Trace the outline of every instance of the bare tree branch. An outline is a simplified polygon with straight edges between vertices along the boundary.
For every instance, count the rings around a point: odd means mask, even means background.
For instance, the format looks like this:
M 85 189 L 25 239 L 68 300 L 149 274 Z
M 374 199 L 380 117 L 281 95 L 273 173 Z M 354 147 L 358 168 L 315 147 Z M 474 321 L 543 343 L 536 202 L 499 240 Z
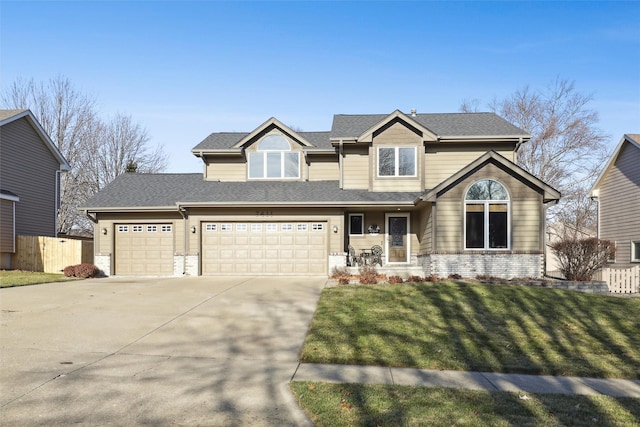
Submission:
M 153 147 L 148 146 L 149 137 L 146 131 L 129 116 L 118 114 L 106 124 L 98 117 L 94 99 L 77 91 L 68 78 L 58 76 L 45 83 L 37 83 L 32 79 L 17 79 L 1 97 L 5 108 L 30 109 L 65 157 L 72 167 L 71 171 L 62 175 L 61 192 L 61 204 L 58 215 L 58 231 L 68 233 L 73 230 L 92 231 L 92 225 L 76 208 L 126 170 L 127 163 L 131 161 L 137 164 L 137 173 L 151 173 L 163 170 L 167 164 L 167 157 L 161 146 Z

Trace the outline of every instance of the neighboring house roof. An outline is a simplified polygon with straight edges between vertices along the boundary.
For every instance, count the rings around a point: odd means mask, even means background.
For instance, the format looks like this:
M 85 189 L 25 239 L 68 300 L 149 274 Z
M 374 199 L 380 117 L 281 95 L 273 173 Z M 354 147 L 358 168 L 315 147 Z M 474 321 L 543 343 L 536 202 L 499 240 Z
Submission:
M 640 150 L 640 134 L 625 134 L 619 143 L 603 169 L 596 180 L 592 187 L 590 191 L 590 197 L 599 197 L 599 188 L 604 178 L 616 162 L 621 151 L 625 144 L 629 144 Z
M 299 136 L 314 147 L 325 149 L 332 147 L 332 141 L 345 140 L 356 140 L 369 134 L 376 128 L 395 118 L 401 118 L 424 132 L 428 132 L 443 140 L 474 139 L 502 139 L 506 138 L 528 140 L 530 135 L 494 113 L 489 112 L 481 113 L 442 113 L 406 115 L 398 110 L 390 114 L 384 114 L 334 115 L 331 131 L 313 132 L 295 132 L 274 118 L 270 119 L 251 132 L 230 132 L 212 133 L 195 147 L 191 150 L 195 154 L 210 150 L 224 150 L 232 148 L 239 149 L 241 145 L 271 125 L 275 124 L 289 132 Z
M 60 165 L 60 170 L 69 171 L 71 167 L 65 158 L 43 128 L 30 110 L 13 110 L 0 110 L 0 127 L 10 123 L 19 119 L 25 118 L 31 125 L 53 155 Z
M 421 198 L 421 200 L 434 202 L 439 195 L 456 185 L 460 180 L 487 162 L 491 162 L 509 170 L 522 180 L 542 190 L 544 203 L 560 200 L 561 193 L 539 179 L 525 170 L 494 151 L 489 151 L 484 154 L 442 182 L 434 188 L 426 192 Z
M 286 205 L 303 206 L 367 205 L 404 204 L 413 206 L 421 193 L 417 192 L 371 192 L 367 190 L 340 190 L 338 181 L 265 181 L 231 182 L 205 181 L 200 173 L 196 174 L 123 174 L 85 203 L 80 209 L 93 211 L 108 210 L 135 210 L 140 208 L 161 210 L 176 209 L 176 205 L 185 206 L 245 205 L 266 206 Z

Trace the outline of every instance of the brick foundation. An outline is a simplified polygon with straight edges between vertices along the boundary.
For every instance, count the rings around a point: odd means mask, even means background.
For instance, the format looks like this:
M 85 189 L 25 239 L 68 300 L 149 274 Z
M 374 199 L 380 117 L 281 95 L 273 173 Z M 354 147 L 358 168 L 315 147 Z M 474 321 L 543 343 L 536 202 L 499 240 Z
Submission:
M 484 253 L 431 254 L 419 255 L 418 263 L 422 265 L 425 275 L 436 275 L 440 277 L 446 277 L 452 274 L 458 274 L 464 277 L 473 278 L 479 275 L 487 275 L 506 279 L 530 277 L 535 278 L 542 277 L 544 261 L 543 254 L 523 254 L 482 252 Z

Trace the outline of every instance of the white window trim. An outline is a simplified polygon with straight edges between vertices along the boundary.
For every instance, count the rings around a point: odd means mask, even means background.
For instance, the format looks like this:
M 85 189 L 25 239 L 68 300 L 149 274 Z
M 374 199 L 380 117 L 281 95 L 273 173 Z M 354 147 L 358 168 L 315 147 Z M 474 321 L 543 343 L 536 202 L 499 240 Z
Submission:
M 507 192 L 508 200 L 469 200 L 465 198 L 471 187 L 478 182 L 485 179 L 482 179 L 475 181 L 465 190 L 464 197 L 465 197 L 464 202 L 462 215 L 463 217 L 463 237 L 462 235 L 464 250 L 472 251 L 511 251 L 511 218 L 512 214 L 511 203 L 511 195 L 508 189 L 508 187 L 498 180 L 493 178 L 485 178 L 488 180 L 494 181 L 500 184 L 505 190 Z M 505 204 L 507 207 L 507 248 L 489 248 L 489 219 L 488 210 L 490 204 Z M 467 225 L 466 221 L 467 205 L 471 204 L 484 204 L 484 243 L 483 248 L 468 248 L 466 244 L 467 242 L 466 235 Z
M 247 174 L 248 180 L 293 180 L 300 179 L 301 171 L 300 172 L 301 166 L 300 152 L 296 152 L 291 150 L 286 151 L 282 150 L 257 150 L 248 154 Z M 281 175 L 278 177 L 271 177 L 267 176 L 268 172 L 267 157 L 268 153 L 280 153 L 280 167 Z M 263 160 L 263 176 L 259 177 L 252 177 L 250 164 L 252 155 L 254 153 L 264 153 Z M 297 176 L 285 176 L 285 153 L 288 154 L 293 153 L 297 155 Z
M 634 248 L 636 244 L 640 244 L 640 240 L 632 240 L 630 243 L 631 246 L 630 251 L 630 261 L 633 263 L 640 263 L 640 253 L 636 253 L 635 249 Z
M 348 218 L 349 236 L 365 236 L 364 217 L 364 213 L 349 213 Z M 351 226 L 351 218 L 355 216 L 359 216 L 362 218 L 361 225 L 362 223 L 362 228 L 361 233 L 355 233 L 357 234 L 352 233 Z
M 405 146 L 397 146 L 393 147 L 385 146 L 378 146 L 376 154 L 376 161 L 377 163 L 376 168 L 377 178 L 388 178 L 390 179 L 395 178 L 413 178 L 417 177 L 418 170 L 417 147 Z M 414 175 L 399 175 L 399 148 L 409 148 L 413 149 L 414 153 Z M 395 168 L 394 175 L 380 175 L 380 154 L 379 152 L 381 148 L 394 148 L 395 152 L 394 154 L 395 158 Z

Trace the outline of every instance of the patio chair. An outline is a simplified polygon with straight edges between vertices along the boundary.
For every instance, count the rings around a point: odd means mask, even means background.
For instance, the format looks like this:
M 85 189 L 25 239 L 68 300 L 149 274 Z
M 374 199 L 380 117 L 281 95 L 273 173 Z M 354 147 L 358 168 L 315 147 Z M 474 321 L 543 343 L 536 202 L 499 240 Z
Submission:
M 356 251 L 352 245 L 348 245 L 348 265 L 353 267 L 354 266 L 359 265 L 361 262 L 360 256 L 356 255 Z
M 383 252 L 382 247 L 378 245 L 374 245 L 371 249 L 371 256 L 370 260 L 372 265 L 379 264 L 382 268 L 382 258 Z

